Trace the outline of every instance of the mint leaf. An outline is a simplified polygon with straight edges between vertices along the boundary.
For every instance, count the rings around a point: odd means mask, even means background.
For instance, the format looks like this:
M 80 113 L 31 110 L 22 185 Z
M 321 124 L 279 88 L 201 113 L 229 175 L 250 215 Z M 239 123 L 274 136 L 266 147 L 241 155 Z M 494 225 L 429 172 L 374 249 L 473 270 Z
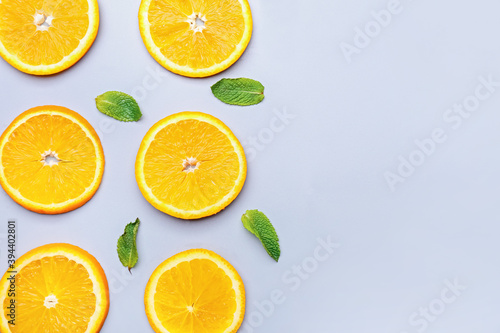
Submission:
M 117 250 L 119 258 L 124 267 L 128 267 L 129 271 L 135 266 L 138 260 L 138 253 L 136 243 L 136 237 L 139 225 L 140 225 L 140 220 L 137 218 L 135 222 L 129 223 L 125 228 L 124 234 L 119 237 L 117 245 Z
M 133 121 L 137 121 L 141 118 L 142 114 L 140 110 L 139 106 L 133 97 L 129 95 L 122 92 L 114 91 L 109 91 L 101 95 L 96 98 L 96 106 L 99 111 L 120 121 L 129 122 Z
M 257 236 L 270 256 L 276 261 L 278 262 L 280 256 L 280 252 L 279 239 L 273 226 L 267 216 L 261 212 L 257 210 L 247 210 L 247 212 L 242 216 L 242 220 L 244 227 L 256 236 Z
M 254 105 L 260 103 L 264 98 L 264 87 L 260 82 L 246 78 L 240 78 L 236 79 L 222 79 L 216 83 L 211 88 L 212 92 L 216 98 L 227 104 L 245 106 Z

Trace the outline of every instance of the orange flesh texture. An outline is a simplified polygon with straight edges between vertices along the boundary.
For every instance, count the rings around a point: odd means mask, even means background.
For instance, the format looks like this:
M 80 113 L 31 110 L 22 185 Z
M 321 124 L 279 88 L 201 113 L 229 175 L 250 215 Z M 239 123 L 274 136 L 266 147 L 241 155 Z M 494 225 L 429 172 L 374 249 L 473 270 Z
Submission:
M 231 56 L 242 39 L 245 29 L 245 23 L 242 6 L 239 1 L 218 0 L 214 1 L 200 0 L 186 1 L 152 0 L 149 9 L 149 21 L 151 25 L 151 35 L 155 44 L 163 55 L 180 66 L 187 66 L 194 69 L 207 68 L 222 62 Z M 203 30 L 195 32 L 188 21 L 188 17 L 196 13 L 205 20 Z
M 217 203 L 232 190 L 240 172 L 239 159 L 228 137 L 214 126 L 205 122 L 196 120 L 181 120 L 164 128 L 158 132 L 147 150 L 144 161 L 144 171 L 146 184 L 151 188 L 152 192 L 158 199 L 179 209 L 188 211 L 202 209 Z M 190 158 L 195 158 L 199 163 L 196 170 L 189 172 L 184 171 L 183 162 Z
M 12 134 L 9 141 L 5 145 L 2 154 L 2 160 L 5 176 L 11 186 L 19 191 L 23 197 L 38 203 L 45 204 L 61 203 L 79 196 L 92 184 L 97 167 L 95 147 L 80 126 L 63 116 L 46 114 L 42 114 L 33 117 L 20 125 Z M 56 152 L 60 161 L 55 165 L 50 166 L 43 163 L 42 154 L 48 151 Z
M 9 53 L 14 55 L 24 63 L 32 66 L 47 65 L 59 63 L 66 56 L 70 54 L 77 48 L 87 32 L 90 22 L 88 13 L 89 7 L 87 0 L 5 0 L 0 2 L 0 13 L 2 17 L 0 24 L 0 37 L 4 46 Z M 53 18 L 48 30 L 40 30 L 35 23 L 35 17 L 37 13 Z
M 163 326 L 171 333 L 199 332 L 212 333 L 224 332 L 233 322 L 233 316 L 237 308 L 235 292 L 230 278 L 212 261 L 204 259 L 197 259 L 189 261 L 182 262 L 163 274 L 158 281 L 154 301 L 156 312 Z M 174 286 L 178 289 L 172 290 L 170 286 Z
M 80 264 L 61 255 L 43 257 L 38 260 L 34 260 L 21 269 L 16 276 L 15 288 L 16 298 L 6 297 L 3 304 L 5 316 L 9 319 L 7 307 L 13 298 L 16 304 L 15 315 L 15 325 L 8 324 L 11 332 L 20 333 L 47 332 L 86 332 L 90 320 L 96 309 L 96 295 L 92 293 L 93 289 L 93 283 L 87 270 Z M 50 301 L 54 295 L 57 303 L 48 307 L 44 304 Z

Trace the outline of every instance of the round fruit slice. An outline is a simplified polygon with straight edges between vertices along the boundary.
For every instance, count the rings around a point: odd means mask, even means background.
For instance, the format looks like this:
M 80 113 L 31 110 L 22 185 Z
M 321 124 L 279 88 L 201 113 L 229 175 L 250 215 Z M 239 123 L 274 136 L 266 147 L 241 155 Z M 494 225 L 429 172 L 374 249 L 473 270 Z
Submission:
M 60 72 L 72 66 L 89 50 L 97 35 L 99 23 L 99 14 L 97 0 L 1 0 L 0 5 L 0 51 L 0 55 L 15 68 L 26 73 L 38 75 L 48 75 Z
M 94 257 L 80 248 L 69 244 L 49 244 L 33 249 L 16 260 L 15 267 L 10 268 L 3 277 L 0 283 L 0 299 L 3 309 L 0 321 L 0 331 L 4 333 L 18 333 L 22 332 L 41 333 L 49 332 L 56 333 L 78 332 L 85 333 L 99 332 L 107 316 L 109 307 L 109 295 L 107 279 L 103 270 L 100 265 Z
M 212 251 L 201 249 L 193 249 L 178 254 L 164 261 L 153 273 L 147 285 L 145 293 L 145 307 L 147 316 L 154 331 L 158 333 L 194 333 L 198 332 L 221 333 L 233 333 L 237 331 L 243 321 L 245 309 L 245 292 L 243 282 L 235 269 L 223 258 Z
M 18 116 L 8 127 L 0 138 L 0 184 L 12 199 L 24 207 L 35 212 L 49 214 L 56 214 L 71 211 L 83 205 L 92 197 L 99 187 L 102 178 L 104 167 L 104 156 L 100 140 L 91 125 L 77 113 L 66 108 L 58 106 L 44 106 L 31 109 Z
M 158 122 L 148 131 L 141 144 L 136 161 L 136 178 L 140 189 L 145 198 L 156 208 L 175 217 L 186 219 L 196 219 L 215 214 L 223 209 L 233 201 L 242 189 L 246 176 L 246 160 L 242 146 L 228 127 L 218 119 L 210 115 L 199 112 L 182 112 L 170 116 Z
M 139 22 L 141 35 L 148 51 L 162 66 L 175 73 L 191 77 L 204 77 L 216 74 L 226 69 L 239 59 L 246 48 L 251 38 L 253 25 L 251 11 L 247 0 L 199 0 L 195 1 L 175 0 L 142 0 L 139 13 Z

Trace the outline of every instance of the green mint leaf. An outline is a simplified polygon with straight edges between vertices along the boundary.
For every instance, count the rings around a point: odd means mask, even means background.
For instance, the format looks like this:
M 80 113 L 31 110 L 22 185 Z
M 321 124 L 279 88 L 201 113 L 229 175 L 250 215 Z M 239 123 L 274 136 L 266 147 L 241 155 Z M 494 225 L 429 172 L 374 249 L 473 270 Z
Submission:
M 280 256 L 280 252 L 279 239 L 275 230 L 269 219 L 261 212 L 257 210 L 247 210 L 247 212 L 242 216 L 242 220 L 244 227 L 256 236 L 257 236 L 270 256 L 276 261 L 278 262 Z
M 110 91 L 101 95 L 96 98 L 96 106 L 99 111 L 120 121 L 129 122 L 133 121 L 137 121 L 141 118 L 142 114 L 140 110 L 139 106 L 133 97 L 129 95 L 122 92 L 114 91 Z
M 135 266 L 138 260 L 138 254 L 136 242 L 136 237 L 139 225 L 140 225 L 140 220 L 137 218 L 135 222 L 129 223 L 125 228 L 124 234 L 119 237 L 117 245 L 117 250 L 119 258 L 122 264 L 130 270 Z
M 222 79 L 216 83 L 211 88 L 212 92 L 216 98 L 227 104 L 245 106 L 254 105 L 260 103 L 264 98 L 264 87 L 260 82 L 246 78 L 240 78 L 236 79 Z

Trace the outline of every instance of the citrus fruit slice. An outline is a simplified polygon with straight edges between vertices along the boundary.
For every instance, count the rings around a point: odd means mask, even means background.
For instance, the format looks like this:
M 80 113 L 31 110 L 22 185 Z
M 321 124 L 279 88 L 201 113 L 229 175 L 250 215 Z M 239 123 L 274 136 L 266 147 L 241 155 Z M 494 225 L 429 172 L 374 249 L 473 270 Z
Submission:
M 143 195 L 154 207 L 166 213 L 179 218 L 188 219 L 196 219 L 215 214 L 223 209 L 233 201 L 242 189 L 246 176 L 246 160 L 242 146 L 228 127 L 218 119 L 210 115 L 199 112 L 182 112 L 170 116 L 159 121 L 147 132 L 141 144 L 136 161 L 136 180 Z
M 80 248 L 69 244 L 48 244 L 32 250 L 17 259 L 15 266 L 7 271 L 0 282 L 0 299 L 3 309 L 0 321 L 0 331 L 4 333 L 10 332 L 15 333 L 29 332 L 34 333 L 60 333 L 75 332 L 88 333 L 99 332 L 106 318 L 109 307 L 109 295 L 107 279 L 103 270 L 100 265 L 94 257 Z
M 223 258 L 212 251 L 201 249 L 194 249 L 177 254 L 160 264 L 153 273 L 148 282 L 145 293 L 145 307 L 147 316 L 154 331 L 158 333 L 233 333 L 237 331 L 243 321 L 245 309 L 245 292 L 243 283 L 237 271 Z
M 162 66 L 175 73 L 191 77 L 204 77 L 216 74 L 226 69 L 239 59 L 250 41 L 253 27 L 251 11 L 247 0 L 198 0 L 194 1 L 176 0 L 142 0 L 139 13 L 139 22 L 141 35 L 148 51 Z
M 87 202 L 92 197 L 99 187 L 102 178 L 104 167 L 104 156 L 100 140 L 91 125 L 77 113 L 66 108 L 58 106 L 41 106 L 26 111 L 17 117 L 8 127 L 0 138 L 0 184 L 12 199 L 24 207 L 35 212 L 49 214 L 63 213 L 78 208 Z
M 42 75 L 48 75 L 60 72 L 72 66 L 89 50 L 97 35 L 99 22 L 98 0 L 3 0 L 0 3 L 0 49 L 0 54 L 6 61 L 19 70 L 29 74 Z

